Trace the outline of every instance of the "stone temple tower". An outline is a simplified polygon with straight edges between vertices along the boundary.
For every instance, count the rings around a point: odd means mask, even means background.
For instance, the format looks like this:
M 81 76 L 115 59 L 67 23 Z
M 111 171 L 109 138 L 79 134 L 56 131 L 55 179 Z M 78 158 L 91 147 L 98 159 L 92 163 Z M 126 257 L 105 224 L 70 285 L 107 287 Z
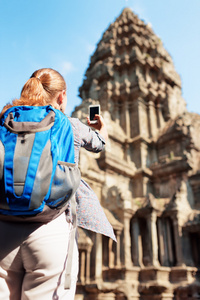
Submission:
M 82 103 L 76 107 L 72 116 L 80 118 L 84 123 L 90 104 L 99 104 L 109 132 L 109 141 L 101 154 L 81 152 L 80 165 L 82 176 L 95 191 L 115 231 L 118 243 L 114 242 L 106 237 L 79 229 L 80 268 L 76 299 L 120 300 L 131 299 L 151 300 L 156 299 L 200 299 L 199 269 L 200 265 L 200 248 L 199 244 L 200 232 L 200 115 L 187 112 L 185 102 L 181 95 L 181 80 L 174 67 L 171 57 L 151 28 L 138 18 L 130 9 L 126 8 L 104 33 L 91 59 L 82 84 L 79 90 Z

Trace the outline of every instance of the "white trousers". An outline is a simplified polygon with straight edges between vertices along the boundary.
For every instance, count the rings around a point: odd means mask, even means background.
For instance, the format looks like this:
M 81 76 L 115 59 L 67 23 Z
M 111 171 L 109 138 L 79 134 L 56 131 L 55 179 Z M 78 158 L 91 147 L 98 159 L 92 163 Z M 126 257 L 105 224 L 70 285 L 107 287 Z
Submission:
M 0 300 L 73 300 L 75 296 L 75 292 L 78 272 L 78 251 L 77 242 L 74 243 L 72 270 L 72 285 L 69 291 L 64 289 L 65 269 L 67 259 L 68 245 L 72 225 L 66 221 L 65 214 L 63 214 L 47 224 L 40 225 L 35 223 L 33 224 L 23 223 L 0 222 Z

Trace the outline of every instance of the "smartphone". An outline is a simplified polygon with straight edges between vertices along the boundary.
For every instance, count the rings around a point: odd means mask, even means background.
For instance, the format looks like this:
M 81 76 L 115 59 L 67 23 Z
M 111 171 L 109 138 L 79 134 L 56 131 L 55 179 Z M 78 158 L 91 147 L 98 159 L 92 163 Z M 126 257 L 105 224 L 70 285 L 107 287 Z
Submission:
M 95 114 L 101 115 L 100 114 L 100 105 L 90 105 L 89 108 L 89 119 L 91 124 L 93 124 L 97 123 L 97 120 L 94 120 Z

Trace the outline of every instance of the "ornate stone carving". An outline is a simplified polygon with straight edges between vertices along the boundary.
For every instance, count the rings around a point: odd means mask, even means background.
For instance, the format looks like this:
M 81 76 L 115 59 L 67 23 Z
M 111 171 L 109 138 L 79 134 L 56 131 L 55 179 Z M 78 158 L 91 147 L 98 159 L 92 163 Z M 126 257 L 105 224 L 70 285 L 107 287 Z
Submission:
M 172 58 L 164 48 L 160 39 L 156 36 L 151 28 L 142 21 L 129 9 L 124 9 L 119 17 L 105 31 L 91 59 L 82 84 L 79 90 L 80 96 L 83 100 L 80 106 L 76 107 L 73 116 L 85 119 L 89 104 L 96 103 L 101 104 L 101 110 L 109 131 L 109 140 L 104 151 L 97 156 L 87 155 L 81 152 L 80 165 L 85 180 L 89 182 L 97 194 L 116 233 L 118 241 L 117 245 L 105 237 L 89 233 L 91 238 L 90 269 L 87 273 L 87 280 L 84 281 L 83 270 L 77 290 L 77 299 L 166 299 L 196 299 L 200 293 L 200 286 L 195 274 L 200 267 L 200 251 L 198 243 L 200 236 L 200 142 L 199 136 L 200 126 L 200 115 L 187 112 L 185 102 L 181 94 L 181 80 L 174 68 Z M 177 288 L 184 283 L 184 288 Z M 83 262 L 85 253 L 81 255 Z M 84 248 L 81 240 L 81 249 Z M 86 261 L 88 269 L 88 257 Z

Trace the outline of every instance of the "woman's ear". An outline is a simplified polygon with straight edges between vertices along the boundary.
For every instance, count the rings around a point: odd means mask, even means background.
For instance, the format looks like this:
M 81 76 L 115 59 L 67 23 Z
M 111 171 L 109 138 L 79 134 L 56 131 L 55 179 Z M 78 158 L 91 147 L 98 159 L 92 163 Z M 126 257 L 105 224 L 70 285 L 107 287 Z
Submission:
M 60 110 L 63 111 L 65 110 L 67 101 L 66 92 L 65 90 L 64 90 L 60 92 L 57 97 L 57 103 L 59 107 Z
M 63 102 L 64 97 L 63 96 L 63 91 L 59 93 L 57 99 L 58 106 L 59 104 L 60 106 Z
M 59 103 L 62 104 L 66 96 L 66 91 L 64 90 L 60 92 L 58 98 L 60 99 L 57 99 L 61 102 Z

